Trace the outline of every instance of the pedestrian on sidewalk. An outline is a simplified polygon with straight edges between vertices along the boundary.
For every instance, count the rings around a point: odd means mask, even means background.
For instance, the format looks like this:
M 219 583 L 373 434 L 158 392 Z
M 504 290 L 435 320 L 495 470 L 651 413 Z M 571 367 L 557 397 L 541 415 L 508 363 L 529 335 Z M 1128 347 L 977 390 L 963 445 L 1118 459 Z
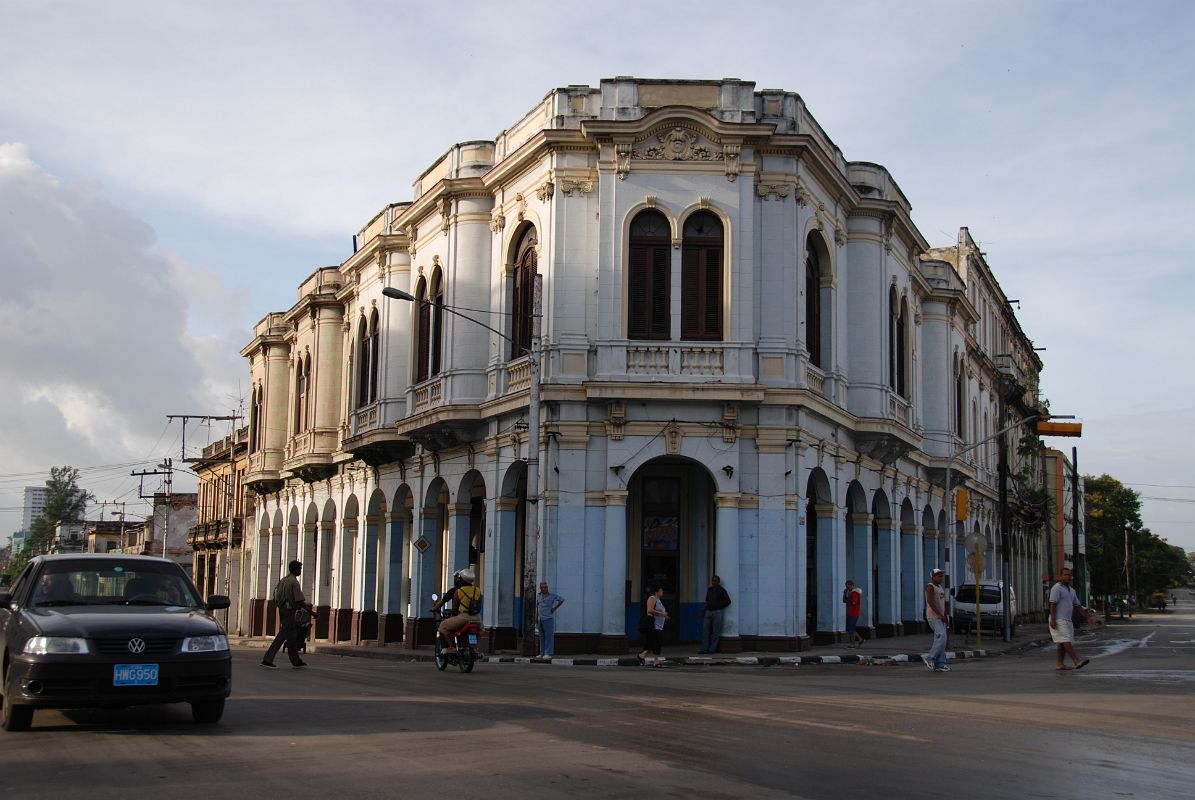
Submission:
M 847 580 L 843 594 L 843 601 L 846 605 L 846 625 L 849 638 L 848 647 L 856 648 L 861 646 L 864 640 L 857 630 L 862 608 L 862 590 L 851 580 Z
M 1060 574 L 1060 578 L 1049 591 L 1049 624 L 1051 637 L 1057 646 L 1056 670 L 1071 670 L 1065 663 L 1065 656 L 1070 655 L 1075 669 L 1080 669 L 1089 663 L 1089 659 L 1080 660 L 1074 648 L 1074 628 L 1073 619 L 1076 612 L 1081 613 L 1090 624 L 1092 615 L 1090 610 L 1081 605 L 1077 594 L 1071 584 L 1072 572 L 1070 568 L 1062 567 Z
M 726 589 L 721 585 L 720 576 L 714 575 L 711 579 L 711 584 L 707 590 L 705 602 L 700 612 L 703 621 L 702 626 L 701 648 L 698 652 L 704 654 L 717 652 L 719 643 L 723 628 L 725 609 L 731 605 L 731 599 Z
M 945 572 L 935 567 L 931 573 L 931 580 L 924 588 L 927 621 L 935 636 L 929 652 L 921 657 L 928 668 L 936 672 L 950 672 L 950 667 L 946 664 L 947 628 L 948 613 L 946 605 L 945 592 L 942 586 Z
M 274 659 L 279 649 L 285 644 L 287 649 L 287 654 L 293 667 L 298 668 L 307 666 L 299 657 L 298 625 L 296 621 L 296 612 L 301 609 L 310 614 L 312 607 L 306 600 L 298 581 L 302 568 L 302 563 L 296 560 L 288 564 L 288 574 L 281 579 L 274 589 L 273 598 L 279 614 L 279 630 L 260 663 L 263 668 L 276 669 Z
M 539 658 L 551 658 L 554 653 L 554 642 L 555 612 L 565 601 L 563 597 L 549 591 L 549 584 L 542 580 L 539 584 L 539 592 L 536 598 L 536 605 L 540 638 L 540 648 Z
M 654 655 L 652 666 L 656 668 L 662 667 L 661 651 L 664 625 L 669 616 L 662 602 L 663 586 L 656 586 L 648 596 L 646 614 L 654 618 L 654 625 L 645 632 L 645 647 L 638 655 L 639 663 L 646 666 L 646 658 L 649 653 Z

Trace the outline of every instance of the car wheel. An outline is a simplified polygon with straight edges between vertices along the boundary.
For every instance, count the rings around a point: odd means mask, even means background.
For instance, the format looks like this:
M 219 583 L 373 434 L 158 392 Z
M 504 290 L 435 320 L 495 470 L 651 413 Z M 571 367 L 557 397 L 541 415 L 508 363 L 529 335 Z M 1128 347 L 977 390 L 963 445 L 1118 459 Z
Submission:
M 209 724 L 213 724 L 219 722 L 224 711 L 225 703 L 225 698 L 217 698 L 215 699 L 210 699 L 191 701 L 193 718 L 196 723 Z
M 0 703 L 0 727 L 7 731 L 14 732 L 28 730 L 31 726 L 34 709 L 30 706 L 13 704 L 10 700 L 12 693 L 6 691 Z

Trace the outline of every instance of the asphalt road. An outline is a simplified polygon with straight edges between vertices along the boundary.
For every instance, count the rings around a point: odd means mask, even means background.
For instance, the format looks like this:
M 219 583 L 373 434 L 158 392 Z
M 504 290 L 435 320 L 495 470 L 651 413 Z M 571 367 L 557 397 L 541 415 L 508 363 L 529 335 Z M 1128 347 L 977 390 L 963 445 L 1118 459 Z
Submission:
M 952 673 L 932 673 L 919 664 L 640 669 L 482 663 L 472 675 L 436 671 L 431 664 L 311 655 L 308 670 L 257 668 L 260 650 L 235 653 L 234 694 L 219 726 L 195 726 L 186 706 L 99 711 L 37 712 L 31 732 L 0 734 L 0 790 L 12 796 L 101 799 L 146 796 L 190 798 L 257 797 L 381 798 L 423 797 L 451 784 L 460 797 L 586 797 L 1029 798 L 1191 798 L 1195 788 L 1195 614 L 1180 606 L 1176 613 L 1138 618 L 1085 636 L 1078 649 L 1093 661 L 1081 671 L 1055 672 L 1052 649 L 955 663 Z

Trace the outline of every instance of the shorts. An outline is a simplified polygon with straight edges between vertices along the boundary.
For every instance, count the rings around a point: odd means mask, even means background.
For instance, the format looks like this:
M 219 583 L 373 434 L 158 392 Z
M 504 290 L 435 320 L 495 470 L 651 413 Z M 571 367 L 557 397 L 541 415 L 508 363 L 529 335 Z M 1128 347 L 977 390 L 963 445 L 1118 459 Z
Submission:
M 1056 619 L 1055 623 L 1055 627 L 1050 629 L 1051 637 L 1054 643 L 1058 644 L 1069 643 L 1073 643 L 1074 639 L 1074 629 L 1072 620 L 1062 619 Z
M 848 634 L 854 634 L 857 630 L 859 617 L 846 616 L 846 630 Z

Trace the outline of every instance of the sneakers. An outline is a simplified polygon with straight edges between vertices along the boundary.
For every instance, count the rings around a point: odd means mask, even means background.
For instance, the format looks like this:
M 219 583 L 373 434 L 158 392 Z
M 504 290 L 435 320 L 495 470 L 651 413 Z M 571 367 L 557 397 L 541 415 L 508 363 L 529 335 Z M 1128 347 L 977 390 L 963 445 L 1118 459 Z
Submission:
M 944 666 L 935 667 L 934 670 L 936 672 L 950 672 L 951 668 L 948 666 L 942 665 Z
M 302 668 L 307 666 L 307 662 L 300 661 L 300 662 L 293 664 L 292 663 L 292 667 L 298 669 L 298 668 Z
M 263 661 L 258 664 L 263 668 L 270 669 L 278 669 L 277 665 L 271 662 Z
M 929 661 L 928 655 L 924 654 L 920 656 L 927 669 L 933 670 L 934 668 L 933 664 Z

